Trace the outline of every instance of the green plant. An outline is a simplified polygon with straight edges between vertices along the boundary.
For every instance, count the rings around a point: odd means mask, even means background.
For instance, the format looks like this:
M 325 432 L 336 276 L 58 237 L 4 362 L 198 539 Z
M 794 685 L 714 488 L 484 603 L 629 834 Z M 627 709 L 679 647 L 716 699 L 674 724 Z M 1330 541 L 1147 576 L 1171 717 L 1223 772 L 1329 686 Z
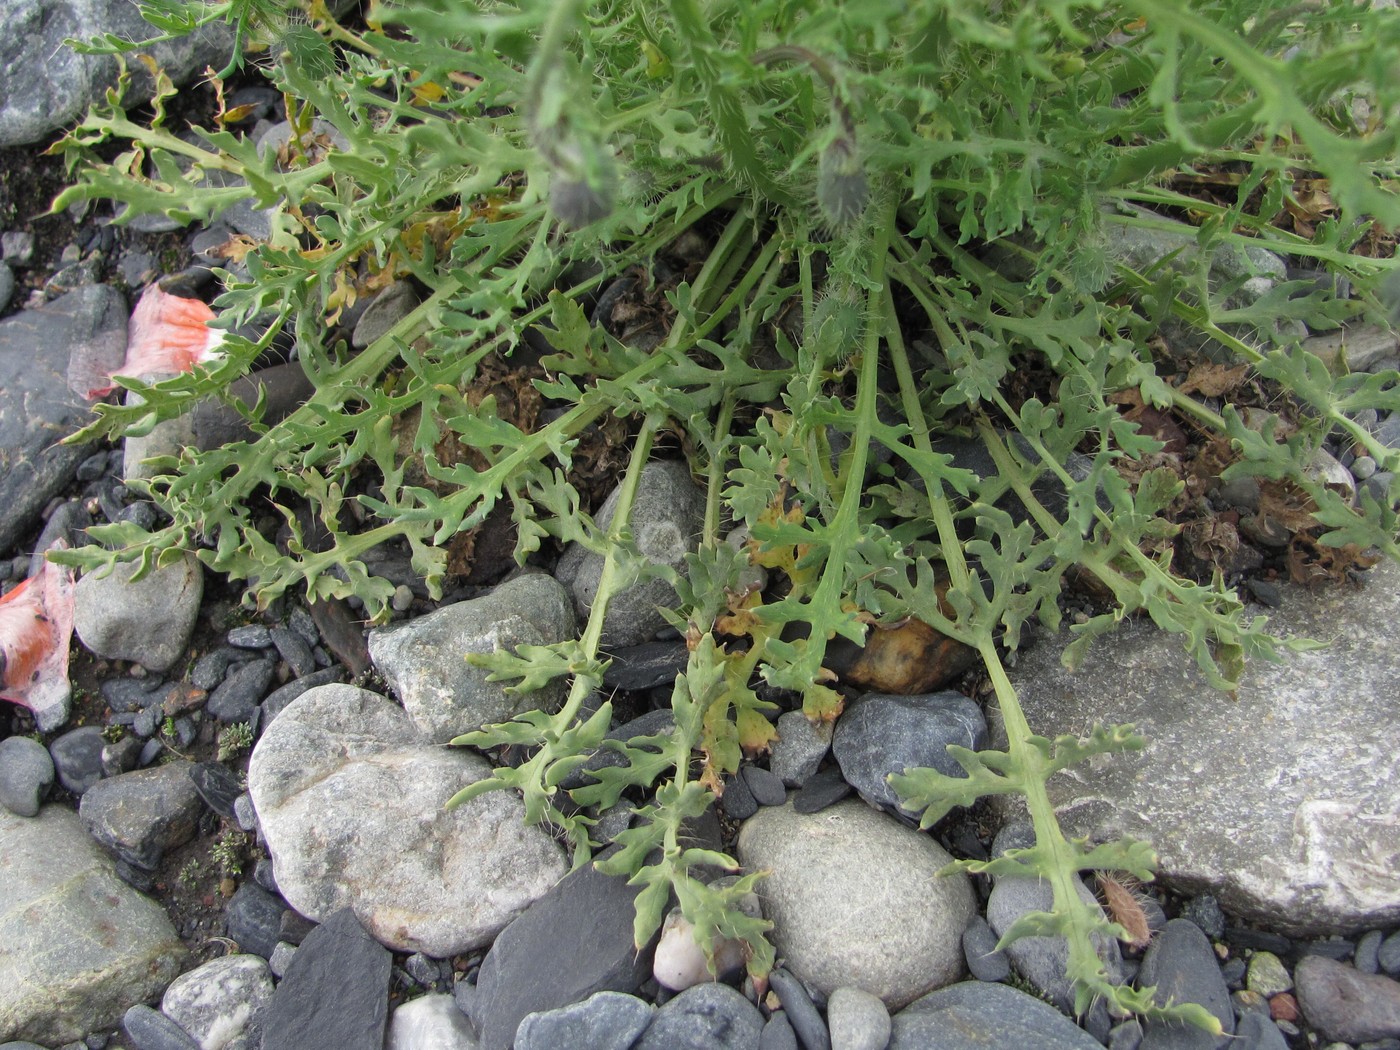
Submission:
M 218 737 L 217 759 L 221 762 L 227 761 L 250 749 L 253 743 L 253 729 L 251 723 L 234 723 L 220 730 Z
M 1126 406 L 1173 414 L 1218 441 L 1231 476 L 1255 475 L 1292 498 L 1298 537 L 1349 565 L 1370 546 L 1397 557 L 1395 492 L 1365 492 L 1356 508 L 1304 469 L 1334 432 L 1394 471 L 1400 459 L 1355 420 L 1362 408 L 1399 409 L 1395 374 L 1331 376 L 1282 320 L 1323 328 L 1384 312 L 1388 230 L 1396 226 L 1400 22 L 1366 3 L 1044 1 L 1002 5 L 666 0 L 371 3 L 361 31 L 337 24 L 316 1 L 297 20 L 268 0 L 207 6 L 150 0 L 168 32 L 196 17 L 228 17 L 275 49 L 262 72 L 285 95 L 289 148 L 258 154 L 224 106 L 194 142 L 166 126 L 162 77 L 150 121 L 133 120 L 116 91 L 61 143 L 79 178 L 54 206 L 100 197 L 193 222 L 243 200 L 274 209 L 270 240 L 229 245 L 247 276 L 224 275 L 220 325 L 267 324 L 257 343 L 231 336 L 217 364 L 158 384 L 123 380 L 140 402 L 105 406 L 77 440 L 139 433 L 226 389 L 283 330 L 293 334 L 316 393 L 285 420 L 261 423 L 261 405 L 239 405 L 256 429 L 253 440 L 161 460 L 144 490 L 169 516 L 151 533 L 127 522 L 91 530 L 102 546 L 52 556 L 84 568 L 137 559 L 143 572 L 193 549 L 210 569 L 255 582 L 259 606 L 300 587 L 312 601 L 355 595 L 383 618 L 394 586 L 367 570 L 363 555 L 385 542 L 407 544 L 414 568 L 437 594 L 453 539 L 508 508 L 522 559 L 548 542 L 579 542 L 607 556 L 597 598 L 578 640 L 481 658 L 522 693 L 569 677 L 567 702 L 457 740 L 526 753 L 457 797 L 508 787 L 522 794 L 527 818 L 560 827 L 580 864 L 591 860 L 590 815 L 639 792 L 649 799 L 604 867 L 641 885 L 635 934 L 642 944 L 675 894 L 707 950 L 717 936 L 745 939 L 757 979 L 773 964 L 764 925 L 731 907 L 756 876 L 719 891 L 691 874 L 697 863 L 736 867 L 728 857 L 685 846 L 682 823 L 710 806 L 727 772 L 774 737 L 758 682 L 792 693 L 812 720 L 837 718 L 844 699 L 824 661 L 828 641 L 913 616 L 977 651 L 1010 742 L 1005 752 L 954 751 L 964 778 L 911 769 L 892 781 L 925 826 L 988 793 L 1025 796 L 1037 844 L 965 870 L 1042 875 L 1055 888 L 1053 913 L 1026 918 L 1005 936 L 1063 934 L 1080 1010 L 1100 995 L 1116 1010 L 1214 1020 L 1107 981 L 1093 938 L 1125 932 L 1078 898 L 1072 875 L 1095 868 L 1151 877 L 1147 844 L 1069 842 L 1044 792 L 1048 776 L 1092 754 L 1142 744 L 1129 726 L 1048 740 L 1027 726 L 1002 660 L 1030 620 L 1057 628 L 1066 577 L 1088 582 L 1107 610 L 1078 625 L 1068 661 L 1125 616 L 1143 612 L 1182 641 L 1214 685 L 1230 690 L 1248 657 L 1275 658 L 1281 648 L 1218 573 L 1194 581 L 1171 564 L 1185 482 Z M 579 719 L 603 672 L 602 619 L 613 594 L 637 578 L 659 573 L 674 584 L 691 662 L 675 683 L 673 734 L 604 744 L 611 706 Z M 707 490 L 706 528 L 684 574 L 668 574 L 640 558 L 627 524 L 642 468 L 659 438 L 678 439 Z M 1153 338 L 1170 322 L 1267 385 L 1288 419 L 1258 426 L 1237 406 L 1192 397 Z M 594 424 L 616 416 L 634 428 L 618 511 L 605 531 L 584 512 L 575 457 Z M 533 325 L 554 347 L 535 386 L 556 411 L 538 428 L 505 413 L 481 376 L 502 365 Z M 325 335 L 348 304 L 400 277 L 428 290 L 418 308 L 358 355 Z M 589 323 L 583 301 L 623 272 L 640 274 L 665 335 L 644 349 Z M 1356 292 L 1343 300 L 1306 281 L 1282 281 L 1250 299 L 1248 270 L 1221 277 L 1211 260 L 1256 246 L 1349 279 Z M 1108 251 L 1125 230 L 1167 226 L 1172 213 L 1195 217 L 1195 254 L 1131 267 Z M 997 469 L 979 478 L 934 444 L 937 433 L 978 441 Z M 600 745 L 626 759 L 567 793 L 559 784 Z M 683 238 L 707 247 L 677 278 L 656 264 Z M 1215 178 L 1216 196 L 1182 193 L 1170 177 L 1188 168 Z M 720 542 L 728 524 L 746 524 L 754 541 L 740 552 Z M 1303 184 L 1326 186 L 1326 207 L 1304 206 Z M 780 585 L 754 590 L 754 563 Z
M 198 887 L 203 874 L 201 866 L 198 860 L 190 857 L 180 868 L 177 877 L 182 887 L 189 892 L 194 892 Z
M 243 867 L 243 852 L 248 842 L 247 836 L 240 831 L 226 830 L 219 835 L 210 849 L 209 857 L 222 877 L 231 878 L 241 874 Z

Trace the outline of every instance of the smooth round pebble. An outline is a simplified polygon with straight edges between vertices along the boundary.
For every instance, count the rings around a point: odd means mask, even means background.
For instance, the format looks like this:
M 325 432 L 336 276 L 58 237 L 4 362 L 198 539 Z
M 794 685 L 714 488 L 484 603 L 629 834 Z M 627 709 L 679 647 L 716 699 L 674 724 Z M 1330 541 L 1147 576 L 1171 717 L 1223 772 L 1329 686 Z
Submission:
M 14 736 L 0 740 L 0 804 L 18 816 L 27 817 L 36 816 L 55 779 L 55 766 L 49 751 L 40 743 L 28 737 Z
M 1011 964 L 1006 952 L 998 948 L 998 938 L 985 918 L 975 914 L 962 934 L 962 945 L 969 972 L 980 981 L 995 982 L 1005 981 L 1010 974 Z
M 122 1025 L 135 1050 L 200 1050 L 199 1043 L 174 1021 L 148 1006 L 140 1004 L 131 1007 L 124 1013 Z
M 515 1038 L 515 1050 L 555 1050 L 563 1048 L 587 1048 L 591 1050 L 628 1050 L 647 1027 L 657 1010 L 652 1005 L 634 996 L 612 991 L 598 992 L 581 1002 L 557 1009 L 529 1014 L 519 1024 Z M 457 987 L 469 987 L 464 982 Z
M 1379 946 L 1377 952 L 1377 962 L 1381 971 L 1392 977 L 1400 976 L 1400 930 L 1386 937 Z
M 450 994 L 432 993 L 407 1002 L 396 1008 L 390 1018 L 383 1050 L 476 1050 L 477 1040 L 467 1017 L 463 1014 Z
M 885 1050 L 891 1033 L 891 1018 L 882 1000 L 877 996 L 856 987 L 842 987 L 833 991 L 829 997 L 827 1007 L 827 1021 L 832 1050 Z
M 662 1006 L 641 1038 L 634 1046 L 634 1050 L 753 1050 L 761 1037 L 764 1023 L 758 1011 L 741 993 L 724 984 L 710 983 L 695 986 L 680 993 Z
M 1363 973 L 1372 974 L 1379 972 L 1379 950 L 1385 936 L 1380 930 L 1371 930 L 1362 936 L 1357 942 L 1354 955 L 1353 964 L 1357 970 Z
M 65 733 L 52 741 L 49 748 L 59 783 L 66 789 L 76 795 L 81 795 L 102 778 L 102 752 L 105 745 L 102 728 L 97 726 L 83 726 Z
M 769 770 L 753 765 L 747 765 L 741 768 L 741 776 L 747 781 L 747 785 L 757 803 L 762 806 L 776 806 L 784 804 L 786 800 L 786 786 L 782 778 Z
M 1288 991 L 1293 987 L 1293 981 L 1280 959 L 1272 952 L 1260 951 L 1255 953 L 1249 962 L 1246 979 L 1246 988 L 1266 998 Z

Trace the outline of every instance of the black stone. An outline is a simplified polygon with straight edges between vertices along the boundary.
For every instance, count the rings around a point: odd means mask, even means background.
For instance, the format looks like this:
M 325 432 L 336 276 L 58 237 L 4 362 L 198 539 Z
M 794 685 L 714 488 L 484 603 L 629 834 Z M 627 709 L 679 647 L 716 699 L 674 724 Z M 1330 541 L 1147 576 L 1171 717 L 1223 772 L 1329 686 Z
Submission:
M 786 802 L 786 787 L 781 777 L 764 768 L 750 764 L 741 767 L 741 773 L 758 804 L 762 806 L 780 806 Z
M 482 962 L 471 1012 L 479 1033 L 479 1050 L 509 1050 L 521 1020 L 529 1013 L 560 1008 L 582 1000 L 599 991 L 635 992 L 650 973 L 654 940 L 638 952 L 632 942 L 634 901 L 641 888 L 628 886 L 625 879 L 603 874 L 589 864 L 570 873 L 503 930 Z
M 339 910 L 304 938 L 260 1020 L 263 1029 L 262 1050 L 383 1050 L 387 1017 L 391 953 L 371 938 L 348 908 Z
M 720 801 L 725 813 L 731 818 L 737 820 L 745 820 L 754 815 L 759 807 L 744 777 L 740 775 L 729 775 L 724 778 L 724 791 Z
M 197 660 L 190 673 L 190 683 L 198 689 L 213 690 L 223 681 L 231 665 L 236 662 L 246 662 L 256 658 L 255 654 L 245 650 L 241 650 L 228 646 L 224 646 L 206 653 Z
M 1208 894 L 1201 894 L 1188 900 L 1182 908 L 1181 916 L 1197 925 L 1209 938 L 1220 939 L 1225 933 L 1225 918 L 1216 899 Z
M 199 1043 L 175 1022 L 148 1006 L 140 1004 L 130 1007 L 123 1016 L 122 1026 L 135 1050 L 199 1050 Z
M 852 790 L 837 768 L 829 768 L 815 774 L 803 783 L 793 800 L 793 808 L 797 813 L 812 814 L 825 809 L 848 796 Z
M 245 881 L 229 901 L 225 909 L 228 936 L 246 952 L 268 959 L 280 938 L 283 914 L 288 910 L 280 898 L 269 893 L 253 881 Z
M 212 762 L 202 762 L 191 767 L 190 775 L 201 798 L 218 816 L 234 819 L 234 801 L 243 791 L 236 776 L 223 765 Z
M 252 719 L 259 703 L 265 696 L 274 674 L 274 666 L 271 660 L 254 660 L 231 669 L 223 681 L 211 694 L 206 702 L 206 711 L 215 718 L 225 723 L 246 722 Z
M 131 678 L 110 679 L 101 683 L 99 691 L 105 703 L 115 712 L 137 712 L 151 705 L 152 695 L 163 688 L 165 684 L 164 679 L 158 676 L 151 676 L 143 679 Z
M 798 979 L 782 968 L 775 968 L 770 974 L 770 983 L 786 1012 L 788 1020 L 805 1050 L 831 1050 L 831 1043 L 826 1025 L 806 989 Z
M 688 658 L 688 650 L 684 641 L 678 639 L 671 641 L 646 642 L 610 652 L 611 662 L 604 673 L 603 684 L 606 689 L 638 691 L 673 683 L 677 675 L 685 670 Z
M 300 945 L 309 934 L 315 929 L 317 924 L 289 907 L 281 915 L 278 930 L 278 939 L 293 945 Z
M 66 789 L 76 795 L 81 795 L 102 778 L 102 751 L 106 743 L 101 726 L 83 726 L 65 733 L 54 740 L 49 748 L 59 782 Z

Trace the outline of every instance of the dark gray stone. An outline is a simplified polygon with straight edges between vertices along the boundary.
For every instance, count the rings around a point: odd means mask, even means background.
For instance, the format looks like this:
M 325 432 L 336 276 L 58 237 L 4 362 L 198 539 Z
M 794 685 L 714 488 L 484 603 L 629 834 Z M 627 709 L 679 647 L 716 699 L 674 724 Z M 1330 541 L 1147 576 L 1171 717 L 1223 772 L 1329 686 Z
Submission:
M 313 673 L 316 669 L 315 659 L 310 646 L 294 631 L 285 627 L 274 627 L 269 631 L 272 644 L 291 670 L 295 678 L 300 678 Z
M 509 1050 L 519 1024 L 527 1014 L 568 1006 L 601 991 L 635 992 L 650 973 L 651 944 L 638 953 L 632 942 L 634 902 L 640 888 L 627 886 L 625 879 L 604 875 L 589 865 L 571 872 L 504 929 L 488 952 L 479 970 L 473 1016 L 480 1034 L 480 1050 Z
M 760 1035 L 759 1050 L 798 1050 L 798 1037 L 785 1012 L 781 1009 L 772 1012 Z
M 13 272 L 7 264 L 0 262 L 0 312 L 8 306 L 15 289 L 16 284 Z
M 1307 1022 L 1326 1039 L 1354 1044 L 1400 1036 L 1400 983 L 1385 976 L 1361 974 L 1352 967 L 1330 959 L 1309 955 L 1300 960 L 1294 971 L 1297 1001 Z
M 262 422 L 270 426 L 281 421 L 304 402 L 314 391 L 314 386 L 299 363 L 294 362 L 263 369 L 231 382 L 227 395 L 250 406 L 257 404 L 260 396 L 266 397 Z M 252 441 L 256 436 L 246 419 L 228 401 L 208 399 L 197 403 L 190 413 L 196 445 L 201 450 L 215 449 L 236 441 Z
M 275 671 L 274 664 L 269 660 L 261 659 L 238 665 L 230 670 L 221 684 L 210 694 L 205 706 L 206 711 L 215 718 L 224 723 L 246 722 L 252 719 L 259 704 L 266 695 Z
M 962 944 L 969 971 L 980 981 L 995 982 L 1004 981 L 1010 974 L 1010 961 L 1005 952 L 997 947 L 998 938 L 986 920 L 980 915 L 976 915 L 963 932 Z
M 669 708 L 659 708 L 643 714 L 632 720 L 610 728 L 605 738 L 626 741 L 637 737 L 652 736 L 670 732 L 674 727 L 674 714 Z M 593 783 L 595 778 L 588 776 L 589 772 L 607 767 L 626 765 L 626 758 L 617 751 L 606 748 L 599 748 L 577 769 L 571 772 L 562 783 L 564 787 L 571 788 Z
M 199 1043 L 188 1034 L 182 1027 L 159 1012 L 142 1003 L 129 1008 L 123 1016 L 122 1026 L 128 1038 L 132 1042 L 134 1050 L 200 1050 Z
M 127 678 L 111 679 L 101 683 L 99 690 L 104 701 L 115 712 L 134 712 L 142 710 L 160 701 L 160 692 L 165 684 L 164 679 L 157 675 L 144 678 Z
M 55 765 L 45 746 L 30 738 L 14 736 L 0 740 L 0 804 L 18 816 L 33 817 L 37 814 L 55 779 Z
M 1010 1047 L 1033 1047 L 1037 1050 L 1101 1050 L 1103 1045 L 1050 1005 L 1005 985 L 982 982 L 963 982 L 929 993 L 893 1016 L 889 1050 L 1005 1050 Z
M 902 696 L 872 693 L 848 707 L 837 723 L 832 748 L 844 776 L 869 804 L 899 811 L 899 799 L 885 779 L 890 773 L 902 773 L 910 767 L 931 767 L 948 776 L 965 777 L 967 773 L 947 754 L 947 745 L 956 744 L 976 751 L 987 746 L 987 724 L 978 703 L 953 690 L 917 696 Z
M 190 683 L 198 689 L 211 690 L 223 682 L 231 665 L 256 659 L 255 654 L 229 646 L 222 646 L 198 657 L 190 673 Z
M 686 668 L 688 657 L 688 650 L 684 642 L 678 640 L 646 642 L 616 650 L 609 654 L 611 661 L 604 673 L 603 685 L 607 689 L 639 691 L 673 683 L 676 676 Z
M 276 717 L 290 704 L 304 693 L 317 686 L 341 683 L 345 680 L 345 671 L 343 667 L 336 665 L 319 670 L 287 683 L 267 696 L 262 705 L 265 722 L 269 722 Z
M 1288 1050 L 1288 1042 L 1276 1024 L 1267 1016 L 1255 1013 L 1247 1013 L 1240 1018 L 1233 1040 L 1228 1044 L 1231 1050 Z
M 234 801 L 244 792 L 238 778 L 225 766 L 214 762 L 202 762 L 191 766 L 189 775 L 200 798 L 218 815 L 230 819 L 235 819 Z
M 118 353 L 125 352 L 127 313 L 125 299 L 111 287 L 100 285 L 83 288 L 38 307 L 0 320 L 0 509 L 0 551 L 11 549 L 34 525 L 46 504 L 70 483 L 79 463 L 92 453 L 92 445 L 64 445 L 61 440 L 90 420 L 88 403 L 68 388 L 69 355 L 86 343 L 115 347 Z M 5 53 L 20 42 L 30 54 L 40 54 L 32 42 L 0 30 L 0 67 L 6 70 L 5 84 L 14 83 L 15 71 Z M 12 16 L 13 8 L 0 8 L 0 27 Z
M 249 624 L 231 629 L 226 636 L 227 643 L 234 648 L 258 650 L 270 648 L 272 644 L 269 628 L 261 624 Z
M 384 1050 L 391 958 L 389 951 L 370 938 L 348 907 L 335 913 L 303 940 L 261 1019 L 263 1033 L 262 1050 Z
M 756 801 L 763 806 L 776 806 L 785 804 L 787 795 L 786 788 L 782 778 L 764 768 L 750 764 L 741 767 L 741 773 Z
M 195 835 L 200 808 L 199 799 L 191 780 L 187 761 L 167 764 L 106 779 L 95 784 L 83 795 L 79 807 L 79 814 L 89 834 L 118 858 L 139 869 L 152 872 L 165 854 L 189 841 Z
M 1354 968 L 1363 973 L 1372 974 L 1379 972 L 1379 949 L 1385 938 L 1383 932 L 1379 930 L 1371 930 L 1360 937 L 1356 944 L 1353 961 Z
M 662 1006 L 633 1050 L 757 1050 L 764 1024 L 758 1010 L 741 994 L 726 984 L 706 983 L 685 990 Z
M 804 814 L 813 814 L 829 807 L 842 800 L 851 793 L 853 787 L 844 779 L 839 768 L 831 768 L 814 774 L 805 782 L 793 798 L 793 807 L 796 812 Z
M 228 935 L 246 952 L 269 958 L 279 940 L 286 939 L 282 935 L 283 916 L 288 910 L 283 901 L 252 881 L 245 881 L 238 889 L 225 908 Z
M 1210 942 L 1197 925 L 1185 919 L 1170 920 L 1149 947 L 1142 961 L 1137 980 L 1138 987 L 1156 987 L 1154 998 L 1158 1004 L 1177 1003 L 1196 1003 L 1206 1008 L 1218 1019 L 1227 1035 L 1234 1032 L 1234 1015 L 1229 992 Z M 1178 1026 L 1168 1027 L 1156 1022 L 1146 1025 L 1143 1047 L 1214 1046 L 1217 1041 L 1209 1036 L 1201 1043 L 1202 1030 Z
M 65 733 L 51 742 L 49 749 L 59 782 L 65 789 L 80 796 L 102 778 L 101 757 L 105 741 L 102 728 L 98 726 L 83 726 Z
M 1210 938 L 1218 940 L 1224 936 L 1226 925 L 1224 915 L 1217 900 L 1209 894 L 1200 894 L 1189 899 L 1182 908 L 1181 917 L 1190 921 L 1196 925 Z
M 126 735 L 117 741 L 104 746 L 101 758 L 103 776 L 107 778 L 120 776 L 137 768 L 142 747 L 142 739 L 136 736 Z
M 775 968 L 770 975 L 771 987 L 778 997 L 790 1023 L 805 1050 L 831 1050 L 831 1042 L 826 1025 L 806 989 L 799 980 L 783 968 Z
M 520 1023 L 515 1036 L 514 1050 L 561 1050 L 566 1047 L 593 1050 L 628 1050 L 650 1023 L 656 1011 L 654 1007 L 637 997 L 612 991 L 601 991 L 576 1004 L 548 1011 L 529 1014 Z
M 833 730 L 831 723 L 812 724 L 800 710 L 783 713 L 778 719 L 776 726 L 779 736 L 773 744 L 769 763 L 771 771 L 781 779 L 786 786 L 798 787 L 816 773 L 830 746 Z
M 46 559 L 46 552 L 58 542 L 63 540 L 70 548 L 84 545 L 86 541 L 85 531 L 92 523 L 92 518 L 83 503 L 77 500 L 69 500 L 58 507 L 50 514 L 38 539 L 35 543 L 28 567 L 28 576 L 39 576 Z
M 759 807 L 743 775 L 729 775 L 724 778 L 724 791 L 720 802 L 726 815 L 735 820 L 742 821 L 754 815 Z
M 1381 971 L 1390 976 L 1400 975 L 1400 931 L 1389 935 L 1378 945 L 1376 959 Z

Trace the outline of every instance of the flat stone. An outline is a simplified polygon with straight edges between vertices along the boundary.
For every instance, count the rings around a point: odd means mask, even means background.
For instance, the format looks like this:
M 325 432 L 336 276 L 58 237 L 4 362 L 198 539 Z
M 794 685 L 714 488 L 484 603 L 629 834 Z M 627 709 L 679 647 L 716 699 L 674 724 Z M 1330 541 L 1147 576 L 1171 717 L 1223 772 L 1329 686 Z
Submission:
M 486 654 L 498 650 L 514 651 L 521 644 L 544 645 L 575 637 L 577 626 L 567 592 L 551 576 L 532 573 L 503 583 L 483 597 L 447 606 L 410 622 L 371 631 L 369 638 L 370 657 L 397 694 L 415 725 L 434 743 L 444 743 L 484 725 L 507 721 L 517 714 L 533 709 L 556 710 L 567 692 L 568 682 L 560 679 L 538 692 L 521 695 L 506 692 L 509 682 L 489 680 L 490 671 L 467 663 L 466 654 Z
M 351 686 L 326 684 L 307 691 L 266 726 L 249 762 L 248 786 L 283 897 L 300 913 L 316 920 L 350 906 L 373 936 L 394 949 L 445 958 L 490 943 L 511 920 L 551 888 L 567 869 L 562 850 L 542 828 L 524 826 L 523 805 L 515 794 L 496 790 L 450 811 L 444 805 L 458 790 L 489 774 L 489 764 L 475 755 L 434 746 L 417 731 L 403 710 L 382 696 Z
M 205 1050 L 251 1050 L 247 1032 L 249 1022 L 257 1010 L 272 997 L 274 987 L 268 963 L 257 955 L 241 954 L 214 959 L 175 979 L 167 989 L 161 1001 L 161 1011 L 193 1036 Z
M 205 706 L 207 713 L 225 724 L 250 721 L 255 715 L 258 705 L 264 698 L 273 679 L 275 668 L 273 660 L 259 659 L 235 665 L 209 696 Z
M 888 1050 L 1005 1050 L 1010 1047 L 1033 1047 L 1037 1050 L 1101 1050 L 1103 1045 L 1049 1004 L 1005 985 L 974 981 L 961 983 L 933 992 L 915 1001 L 894 1016 Z
M 1159 857 L 1159 880 L 1187 896 L 1208 891 L 1241 923 L 1298 937 L 1389 926 L 1400 919 L 1400 777 L 1376 775 L 1395 766 L 1395 743 L 1376 728 L 1400 723 L 1400 566 L 1385 563 L 1370 571 L 1363 590 L 1286 588 L 1282 608 L 1271 611 L 1270 629 L 1281 635 L 1328 640 L 1320 651 L 1284 654 L 1283 663 L 1251 662 L 1233 699 L 1211 690 L 1176 636 L 1165 635 L 1147 621 L 1128 622 L 1090 648 L 1078 672 L 1070 675 L 1058 662 L 1065 637 L 1050 640 L 1023 654 L 1012 674 L 1031 729 L 1046 736 L 1079 731 L 1096 723 L 1133 723 L 1149 742 L 1144 750 L 1101 756 L 1046 785 L 1067 833 L 1100 842 L 1125 835 L 1152 843 Z
M 0 1040 L 24 1039 L 55 1047 L 91 1032 L 115 1028 L 129 1004 L 156 998 L 182 968 L 186 953 L 162 907 L 119 880 L 112 861 L 85 831 L 76 813 L 51 804 L 31 819 L 0 811 L 0 918 Z
M 668 641 L 650 641 L 609 652 L 610 662 L 604 673 L 603 684 L 605 688 L 634 691 L 645 690 L 673 683 L 677 675 L 685 670 L 688 660 L 688 650 L 683 640 L 677 639 Z
M 200 1050 L 200 1044 L 196 1041 L 175 1022 L 157 1011 L 143 1004 L 137 1004 L 127 1009 L 122 1019 L 123 1029 L 136 1050 Z
M 741 994 L 727 985 L 711 983 L 695 986 L 680 993 L 661 1007 L 640 1040 L 635 1045 L 634 1050 L 756 1050 L 764 1025 L 758 1010 Z
M 69 731 L 54 739 L 50 745 L 49 750 L 59 782 L 67 790 L 76 795 L 82 795 L 102 778 L 101 756 L 105 741 L 100 726 L 82 726 Z
M 390 953 L 371 938 L 348 908 L 339 910 L 309 934 L 294 955 L 268 1006 L 261 1012 L 262 1050 L 384 1050 L 391 958 Z
M 283 938 L 283 919 L 288 910 L 280 898 L 252 881 L 244 881 L 224 908 L 228 935 L 243 951 L 268 959 L 278 943 Z
M 528 1014 L 519 1024 L 514 1041 L 514 1050 L 556 1050 L 567 1047 L 586 1048 L 590 1050 L 629 1050 L 654 1017 L 657 1008 L 637 997 L 613 991 L 600 991 L 580 1002 L 556 1009 Z
M 589 864 L 570 873 L 501 932 L 483 961 L 478 976 L 472 1014 L 480 1034 L 480 1050 L 508 1050 L 525 1015 L 558 1009 L 581 1001 L 601 991 L 636 992 L 651 971 L 651 944 L 638 951 L 632 937 L 635 899 L 641 888 L 628 886 L 623 878 L 605 875 Z
M 947 776 L 966 777 L 966 772 L 945 750 L 952 744 L 977 751 L 986 747 L 987 726 L 979 704 L 958 692 L 946 691 L 926 695 L 905 696 L 870 693 L 848 706 L 837 722 L 832 749 L 845 778 L 872 806 L 900 809 L 898 796 L 885 779 L 889 774 L 901 774 L 913 767 L 931 767 Z
M 0 741 L 0 804 L 18 816 L 33 817 L 37 814 L 55 779 L 55 767 L 49 752 L 42 744 L 28 737 L 12 736 Z
M 199 796 L 212 811 L 222 817 L 235 819 L 235 801 L 244 791 L 239 779 L 226 767 L 216 762 L 200 762 L 189 767 L 189 776 Z
M 460 1010 L 451 994 L 432 993 L 404 1003 L 396 1008 L 390 1018 L 384 1050 L 477 1050 L 478 1043 L 466 1015 Z
M 161 766 L 127 773 L 99 781 L 83 795 L 79 807 L 79 814 L 90 835 L 119 859 L 148 871 L 154 870 L 165 854 L 194 838 L 201 807 L 199 796 L 190 777 L 191 763 L 176 761 Z
M 843 986 L 860 986 L 896 1010 L 926 992 L 956 980 L 963 972 L 961 934 L 975 910 L 974 895 L 966 875 L 937 876 L 952 859 L 929 835 L 911 829 L 853 799 L 811 815 L 796 813 L 791 805 L 763 808 L 743 825 L 738 842 L 739 858 L 747 870 L 767 870 L 771 873 L 757 887 L 766 915 L 774 924 L 772 939 L 788 970 L 824 996 Z
M 89 421 L 91 411 L 86 401 L 68 388 L 69 357 L 80 344 L 111 345 L 125 352 L 127 311 L 122 295 L 105 284 L 81 288 L 45 304 L 0 320 L 0 551 L 8 551 L 37 524 L 42 509 L 72 481 L 79 464 L 94 451 L 91 445 L 64 445 L 61 440 Z M 30 33 L 16 31 L 29 23 L 26 16 L 16 20 L 16 8 L 33 7 L 34 0 L 0 7 L 0 69 L 6 70 L 5 85 L 15 84 L 19 74 L 9 50 L 20 44 L 29 55 L 40 56 Z M 0 125 L 3 129 L 6 87 L 0 87 Z M 57 61 L 57 55 L 45 53 L 39 62 Z M 55 45 L 54 51 L 73 52 Z
M 1369 1041 L 1400 1037 L 1400 982 L 1384 976 L 1364 974 L 1345 964 L 1318 956 L 1304 956 L 1295 968 L 1294 973 L 1298 1003 L 1308 1023 L 1326 1039 L 1353 1044 Z
M 640 554 L 648 561 L 682 571 L 685 555 L 693 551 L 704 524 L 705 493 L 695 484 L 684 461 L 653 461 L 643 469 L 629 527 Z M 659 610 L 677 604 L 674 589 L 663 579 L 646 579 L 612 596 L 604 618 L 604 645 L 622 647 L 649 641 L 667 622 Z M 554 575 L 568 588 L 580 620 L 585 621 L 597 593 L 605 557 L 574 542 L 562 553 Z M 594 516 L 599 529 L 610 528 L 621 492 L 615 489 Z
M 92 572 L 78 580 L 75 596 L 74 628 L 81 642 L 92 652 L 105 658 L 135 661 L 150 671 L 165 671 L 184 653 L 195 625 L 203 594 L 203 569 L 191 554 L 168 566 L 154 569 L 139 581 L 130 580 L 137 569 L 136 563 L 117 563 L 110 574 Z

